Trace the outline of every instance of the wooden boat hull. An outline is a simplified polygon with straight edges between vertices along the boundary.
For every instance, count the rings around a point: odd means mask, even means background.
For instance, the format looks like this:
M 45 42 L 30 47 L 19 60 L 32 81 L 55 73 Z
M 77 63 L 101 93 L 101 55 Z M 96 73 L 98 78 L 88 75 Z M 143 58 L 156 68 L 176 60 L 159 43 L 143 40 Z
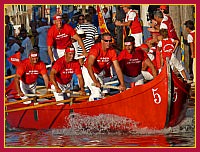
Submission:
M 69 127 L 68 118 L 70 114 L 77 113 L 83 115 L 93 116 L 97 116 L 101 114 L 110 114 L 128 118 L 137 122 L 137 127 L 140 128 L 147 127 L 153 129 L 162 129 L 171 126 L 176 125 L 179 119 L 179 115 L 181 112 L 181 105 L 185 100 L 185 92 L 178 91 L 177 102 L 171 104 L 172 96 L 171 97 L 173 87 L 172 82 L 172 77 L 169 66 L 165 65 L 164 70 L 152 81 L 146 84 L 129 89 L 121 93 L 108 97 L 104 99 L 92 102 L 84 102 L 71 104 L 59 105 L 55 105 L 47 106 L 35 109 L 25 110 L 13 112 L 6 113 L 6 120 L 11 128 L 40 129 L 62 128 Z M 16 104 L 8 106 L 6 110 L 30 106 L 23 104 Z M 179 80 L 175 78 L 175 86 L 179 87 Z M 178 105 L 178 113 L 176 110 Z

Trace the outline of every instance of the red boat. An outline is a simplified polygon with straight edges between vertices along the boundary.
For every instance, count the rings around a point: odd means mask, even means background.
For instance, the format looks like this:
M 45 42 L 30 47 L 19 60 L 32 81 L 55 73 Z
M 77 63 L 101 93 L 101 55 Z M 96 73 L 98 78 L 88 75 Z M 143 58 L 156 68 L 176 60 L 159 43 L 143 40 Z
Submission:
M 50 102 L 55 105 L 44 105 L 50 103 L 38 103 L 37 107 L 34 107 L 33 104 L 27 105 L 22 103 L 10 105 L 6 106 L 6 120 L 10 128 L 39 129 L 64 128 L 69 126 L 68 122 L 66 118 L 71 114 L 76 113 L 83 115 L 93 116 L 97 116 L 101 114 L 110 114 L 128 118 L 137 122 L 137 127 L 140 128 L 147 127 L 153 129 L 161 129 L 172 126 L 177 125 L 184 117 L 185 111 L 184 105 L 185 105 L 188 93 L 188 90 L 185 84 L 176 77 L 171 71 L 170 67 L 167 63 L 163 68 L 162 72 L 153 80 L 143 85 L 133 87 L 121 93 L 111 96 L 107 97 L 103 99 L 91 102 L 83 102 L 87 100 L 84 97 L 83 101 L 75 102 L 72 104 L 56 105 L 54 100 Z M 75 101 L 79 99 L 77 97 Z M 36 112 L 37 116 L 34 116 Z M 14 112 L 10 112 L 13 110 Z

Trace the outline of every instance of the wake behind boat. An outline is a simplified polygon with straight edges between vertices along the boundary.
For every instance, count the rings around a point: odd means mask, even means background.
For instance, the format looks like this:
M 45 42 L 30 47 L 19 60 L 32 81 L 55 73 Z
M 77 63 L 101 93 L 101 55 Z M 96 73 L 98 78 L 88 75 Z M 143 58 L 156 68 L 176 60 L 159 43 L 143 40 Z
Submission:
M 143 85 L 133 87 L 121 93 L 110 96 L 103 99 L 91 102 L 87 102 L 88 97 L 78 97 L 63 101 L 69 104 L 59 105 L 53 100 L 48 100 L 44 102 L 37 102 L 37 105 L 32 104 L 28 105 L 21 103 L 6 106 L 6 120 L 10 128 L 36 129 L 40 129 L 63 128 L 70 127 L 69 123 L 67 118 L 72 115 L 76 114 L 92 116 L 97 116 L 103 114 L 109 114 L 116 115 L 121 117 L 125 117 L 134 121 L 137 122 L 137 127 L 140 128 L 147 127 L 153 129 L 161 129 L 173 126 L 178 124 L 184 117 L 186 110 L 185 105 L 188 93 L 188 90 L 186 85 L 176 77 L 176 76 L 171 70 L 169 64 L 166 64 L 163 68 L 162 72 L 153 80 Z

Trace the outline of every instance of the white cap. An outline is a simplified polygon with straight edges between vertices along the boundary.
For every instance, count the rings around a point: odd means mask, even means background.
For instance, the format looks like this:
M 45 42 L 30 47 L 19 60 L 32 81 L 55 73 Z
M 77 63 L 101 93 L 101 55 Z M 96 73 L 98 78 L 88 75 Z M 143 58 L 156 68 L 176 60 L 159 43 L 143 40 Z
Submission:
M 76 30 L 77 34 L 84 34 L 84 30 L 80 28 L 79 30 L 78 28 L 77 32 Z

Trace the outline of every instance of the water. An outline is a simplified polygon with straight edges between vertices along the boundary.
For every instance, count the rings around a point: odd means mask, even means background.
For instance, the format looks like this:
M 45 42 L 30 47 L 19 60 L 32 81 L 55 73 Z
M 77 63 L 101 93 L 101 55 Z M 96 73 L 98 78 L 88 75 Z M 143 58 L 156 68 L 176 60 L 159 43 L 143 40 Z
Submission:
M 137 123 L 125 118 L 112 115 L 100 115 L 96 117 L 82 116 L 78 114 L 74 115 L 72 119 L 68 118 L 70 121 L 70 128 L 57 129 L 47 130 L 26 130 L 12 129 L 6 130 L 5 137 L 5 146 L 8 147 L 81 147 L 85 146 L 90 147 L 150 147 L 195 147 L 195 127 L 194 108 L 188 108 L 185 119 L 177 126 L 164 129 L 160 130 L 153 130 L 146 128 L 141 129 L 137 128 Z M 112 126 L 113 130 L 109 130 L 110 126 Z M 84 127 L 80 124 L 86 124 Z

